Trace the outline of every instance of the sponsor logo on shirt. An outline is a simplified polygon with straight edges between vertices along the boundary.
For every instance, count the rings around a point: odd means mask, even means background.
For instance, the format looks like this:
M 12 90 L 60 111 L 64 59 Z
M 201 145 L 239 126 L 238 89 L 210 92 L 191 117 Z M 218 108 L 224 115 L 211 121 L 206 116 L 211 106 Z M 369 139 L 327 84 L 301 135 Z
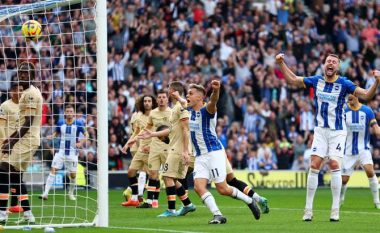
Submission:
M 318 92 L 317 95 L 318 99 L 323 102 L 337 103 L 338 101 L 338 97 L 332 94 L 328 93 Z

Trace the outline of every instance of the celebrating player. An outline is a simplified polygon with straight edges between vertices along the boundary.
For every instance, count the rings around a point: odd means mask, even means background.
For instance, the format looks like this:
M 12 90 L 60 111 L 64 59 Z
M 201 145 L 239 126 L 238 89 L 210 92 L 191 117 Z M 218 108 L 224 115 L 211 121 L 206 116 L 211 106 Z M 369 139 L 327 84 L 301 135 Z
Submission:
M 149 155 L 148 162 L 148 166 L 149 178 L 147 190 L 147 202 L 146 202 L 137 207 L 139 208 L 157 208 L 160 189 L 159 172 L 160 167 L 165 163 L 169 149 L 169 145 L 157 138 L 152 138 Z M 163 90 L 159 90 L 157 96 L 157 101 L 158 107 L 152 110 L 150 113 L 147 125 L 146 130 L 152 130 L 154 131 L 163 129 L 162 126 L 169 126 L 170 124 L 169 119 L 171 115 L 171 108 L 167 106 L 169 101 L 167 92 Z
M 0 222 L 5 223 L 7 220 L 7 214 L 6 210 L 9 193 L 9 188 L 10 184 L 15 184 L 20 185 L 20 189 L 16 191 L 20 194 L 21 205 L 24 210 L 23 218 L 16 223 L 27 223 L 31 224 L 35 223 L 35 219 L 30 208 L 27 189 L 25 185 L 23 185 L 23 173 L 33 158 L 33 156 L 40 145 L 41 115 L 42 117 L 42 103 L 43 101 L 41 93 L 32 83 L 35 78 L 35 69 L 33 64 L 28 62 L 22 62 L 18 68 L 19 84 L 23 86 L 23 92 L 19 102 L 20 118 L 20 128 L 13 133 L 9 138 L 5 140 L 1 149 L 4 154 L 8 154 L 9 156 L 2 159 L 0 166 Z
M 376 80 L 374 84 L 367 90 L 357 87 L 351 81 L 344 77 L 338 75 L 340 61 L 338 56 L 331 54 L 327 56 L 324 65 L 324 76 L 320 75 L 305 77 L 296 76 L 287 66 L 284 61 L 284 54 L 277 54 L 276 60 L 288 84 L 301 88 L 305 87 L 309 88 L 313 87 L 315 91 L 316 115 L 316 125 L 312 149 L 311 163 L 308 178 L 307 187 L 306 204 L 303 219 L 305 221 L 311 221 L 313 216 L 312 210 L 315 193 L 318 186 L 318 176 L 321 165 L 324 158 L 328 158 L 328 163 L 331 170 L 331 188 L 333 197 L 330 221 L 339 221 L 339 202 L 342 180 L 340 166 L 344 151 L 347 133 L 346 126 L 344 119 L 344 109 L 345 98 L 348 94 L 352 94 L 365 100 L 370 100 L 375 94 L 380 81 L 380 72 L 375 71 Z
M 132 161 L 128 170 L 129 183 L 132 190 L 132 197 L 127 201 L 121 204 L 126 207 L 130 206 L 134 206 L 136 207 L 140 205 L 138 198 L 138 188 L 137 171 L 142 170 L 147 167 L 151 140 L 149 139 L 144 139 L 139 141 L 138 149 L 136 153 L 133 157 Z M 133 134 L 123 148 L 123 153 L 126 153 L 127 149 L 137 142 L 137 136 L 147 125 L 150 113 L 153 108 L 156 108 L 157 104 L 155 98 L 150 95 L 144 95 L 141 100 L 141 105 L 139 108 L 142 112 L 136 120 L 136 129 Z
M 372 156 L 370 150 L 369 143 L 370 131 L 378 137 L 380 137 L 380 128 L 377 123 L 374 113 L 370 108 L 360 103 L 357 97 L 353 95 L 349 95 L 348 100 L 348 106 L 345 110 L 346 114 L 347 136 L 345 154 L 343 158 L 342 169 L 342 187 L 340 197 L 340 205 L 342 205 L 344 201 L 347 188 L 347 184 L 357 164 L 360 164 L 364 169 L 367 175 L 374 202 L 375 208 L 380 209 L 378 185 L 378 179 L 374 172 Z
M 11 82 L 11 98 L 1 104 L 0 109 L 0 141 L 1 141 L 0 145 L 2 145 L 2 142 L 15 132 L 18 128 L 19 118 L 19 99 L 21 94 L 24 88 L 16 82 Z M 10 208 L 7 210 L 12 213 L 23 212 L 23 208 L 18 205 L 18 200 L 19 198 L 16 193 L 20 186 L 21 185 L 13 184 L 11 186 L 11 201 Z M 1 162 L 1 156 L 0 159 Z
M 56 129 L 53 135 L 50 136 L 49 139 L 53 139 L 56 137 L 60 136 L 60 146 L 59 150 L 55 155 L 53 159 L 50 173 L 47 179 L 45 189 L 43 194 L 39 198 L 44 200 L 48 200 L 48 194 L 55 180 L 56 172 L 64 167 L 69 174 L 70 181 L 69 186 L 68 196 L 70 200 L 75 201 L 76 199 L 74 194 L 74 190 L 76 182 L 76 176 L 78 161 L 78 155 L 77 150 L 82 147 L 86 140 L 87 136 L 85 132 L 85 128 L 83 122 L 75 119 L 75 111 L 73 105 L 66 105 L 65 110 L 65 118 L 64 122 L 58 122 Z M 80 139 L 81 134 L 83 138 Z
M 213 224 L 221 224 L 226 223 L 226 219 L 222 214 L 217 206 L 214 198 L 211 193 L 207 190 L 207 183 L 214 181 L 217 191 L 221 194 L 242 200 L 247 204 L 256 219 L 260 219 L 260 210 L 254 199 L 241 192 L 237 188 L 229 186 L 226 181 L 226 155 L 222 145 L 217 136 L 215 131 L 216 123 L 216 105 L 219 99 L 220 81 L 214 80 L 210 83 L 213 90 L 209 101 L 205 107 L 203 101 L 206 93 L 204 87 L 194 84 L 190 85 L 187 97 L 190 114 L 190 120 L 189 122 L 193 151 L 196 156 L 194 167 L 194 180 L 195 190 L 205 204 L 213 214 L 214 218 L 208 223 Z
M 165 163 L 163 167 L 163 178 L 165 183 L 168 202 L 168 209 L 157 217 L 168 217 L 183 216 L 190 212 L 196 211 L 196 207 L 191 202 L 183 186 L 178 180 L 185 178 L 190 161 L 191 151 L 189 129 L 189 113 L 183 105 L 186 105 L 186 101 L 183 97 L 185 91 L 185 87 L 181 82 L 175 81 L 170 84 L 169 89 L 169 95 L 174 105 L 172 109 L 172 113 L 169 120 L 170 124 L 170 129 L 165 129 L 160 131 L 154 132 L 147 130 L 139 136 L 142 138 L 159 137 L 169 136 L 169 152 Z M 176 194 L 178 195 L 184 206 L 177 211 L 175 210 L 176 198 Z

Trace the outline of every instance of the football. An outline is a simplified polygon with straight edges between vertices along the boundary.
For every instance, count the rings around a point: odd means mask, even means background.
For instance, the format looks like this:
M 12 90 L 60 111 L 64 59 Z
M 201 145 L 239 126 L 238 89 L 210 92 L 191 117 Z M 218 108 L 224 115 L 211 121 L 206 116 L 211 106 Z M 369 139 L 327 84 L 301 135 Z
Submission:
M 42 27 L 40 23 L 38 21 L 34 20 L 31 20 L 27 21 L 23 24 L 21 29 L 22 31 L 23 36 L 28 39 L 35 40 L 37 40 L 42 34 Z

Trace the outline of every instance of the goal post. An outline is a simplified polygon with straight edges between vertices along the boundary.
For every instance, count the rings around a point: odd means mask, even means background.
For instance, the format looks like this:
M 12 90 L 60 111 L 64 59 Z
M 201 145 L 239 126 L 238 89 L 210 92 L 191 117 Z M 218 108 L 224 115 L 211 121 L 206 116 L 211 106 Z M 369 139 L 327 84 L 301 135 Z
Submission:
M 49 173 L 51 160 L 45 158 L 46 149 L 44 143 L 47 139 L 46 135 L 41 135 L 41 145 L 34 157 L 29 161 L 31 165 L 24 174 L 24 178 L 28 191 L 31 209 L 36 219 L 36 224 L 32 225 L 24 224 L 15 224 L 15 220 L 23 216 L 22 212 L 9 214 L 4 229 L 21 229 L 27 225 L 33 228 L 39 228 L 47 226 L 56 227 L 72 227 L 89 226 L 108 227 L 109 223 L 108 188 L 108 110 L 107 96 L 108 92 L 107 71 L 107 17 L 106 0 L 36 0 L 32 3 L 17 5 L 0 5 L 0 58 L 4 60 L 4 64 L 0 63 L 0 76 L 6 77 L 6 81 L 0 80 L 0 84 L 14 80 L 11 76 L 17 76 L 17 64 L 23 61 L 31 61 L 36 64 L 36 71 L 42 96 L 50 98 L 49 102 L 44 104 L 47 110 L 46 119 L 65 121 L 64 106 L 69 105 L 74 105 L 76 117 L 83 119 L 84 128 L 88 129 L 90 135 L 84 147 L 80 149 L 78 154 L 84 155 L 79 165 L 75 189 L 76 201 L 68 199 L 68 190 L 69 182 L 67 176 L 71 173 L 64 170 L 56 174 L 47 202 L 38 199 L 45 187 Z M 26 21 L 33 19 L 39 21 L 43 28 L 41 37 L 36 43 L 28 40 L 21 35 L 21 25 Z M 54 132 L 58 122 L 52 123 L 48 121 L 41 128 L 45 131 Z M 60 149 L 52 143 L 51 154 L 53 155 Z M 10 98 L 11 92 L 1 90 L 3 97 Z M 8 57 L 8 50 L 14 52 L 14 56 Z M 97 159 L 90 161 L 89 152 Z M 5 101 L 2 97 L 0 104 Z M 56 101 L 55 96 L 60 96 Z
M 98 110 L 98 145 L 103 145 L 97 147 L 98 151 L 98 204 L 98 218 L 96 222 L 97 226 L 102 227 L 108 227 L 109 223 L 109 213 L 108 180 L 108 150 L 105 145 L 108 145 L 108 116 L 107 111 L 108 107 L 108 103 L 107 60 L 107 1 L 101 0 L 97 0 L 97 8 L 96 6 L 97 14 L 96 18 L 97 28 L 96 32 L 97 34 L 97 76 L 98 88 L 97 92 Z

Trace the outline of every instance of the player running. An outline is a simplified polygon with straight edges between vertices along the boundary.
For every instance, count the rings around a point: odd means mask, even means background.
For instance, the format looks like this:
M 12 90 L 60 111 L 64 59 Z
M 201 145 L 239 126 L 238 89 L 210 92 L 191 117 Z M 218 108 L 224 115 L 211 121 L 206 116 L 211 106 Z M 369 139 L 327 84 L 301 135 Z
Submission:
M 60 136 L 60 144 L 59 151 L 55 154 L 53 159 L 49 176 L 47 178 L 44 192 L 39 198 L 43 200 L 48 200 L 48 195 L 51 188 L 55 180 L 56 172 L 64 167 L 69 174 L 69 181 L 70 179 L 69 187 L 68 196 L 70 200 L 75 201 L 76 199 L 74 192 L 76 181 L 76 177 L 78 161 L 78 149 L 82 148 L 85 143 L 87 138 L 87 134 L 85 130 L 84 122 L 75 119 L 75 111 L 73 105 L 66 105 L 64 115 L 65 113 L 65 120 L 58 122 L 57 126 L 53 135 L 48 136 L 48 139 L 53 139 Z
M 339 221 L 339 202 L 342 180 L 340 166 L 344 151 L 347 133 L 346 126 L 344 119 L 344 110 L 345 98 L 348 94 L 352 94 L 365 100 L 370 100 L 375 94 L 380 81 L 380 72 L 375 70 L 376 82 L 367 90 L 358 87 L 348 79 L 338 75 L 340 61 L 337 55 L 331 54 L 327 56 L 324 65 L 324 76 L 320 75 L 305 77 L 298 76 L 293 73 L 284 62 L 284 54 L 278 54 L 275 59 L 288 84 L 300 88 L 314 88 L 316 112 L 316 125 L 312 147 L 312 152 L 310 168 L 308 177 L 307 188 L 306 202 L 303 219 L 305 221 L 311 221 L 313 216 L 312 210 L 315 193 L 318 186 L 318 176 L 322 161 L 326 158 L 331 171 L 331 188 L 333 199 L 330 217 L 330 221 Z
M 343 205 L 347 188 L 347 184 L 357 164 L 360 164 L 364 169 L 367 175 L 371 192 L 373 197 L 373 201 L 376 209 L 380 209 L 379 193 L 378 188 L 378 178 L 374 172 L 372 156 L 370 151 L 369 140 L 371 131 L 378 137 L 380 137 L 380 128 L 373 112 L 369 107 L 360 103 L 357 97 L 353 95 L 349 95 L 348 100 L 348 105 L 345 110 L 346 114 L 347 136 L 345 154 L 343 158 L 342 171 L 342 187 L 340 197 L 340 205 Z
M 211 193 L 207 190 L 207 184 L 214 181 L 217 190 L 220 194 L 233 197 L 243 201 L 247 204 L 256 219 L 260 219 L 260 210 L 254 199 L 241 192 L 237 188 L 229 186 L 226 181 L 227 172 L 226 171 L 226 155 L 222 145 L 218 138 L 215 131 L 216 123 L 216 105 L 219 99 L 220 81 L 214 80 L 210 83 L 213 90 L 209 101 L 205 107 L 203 102 L 206 92 L 202 86 L 194 84 L 190 85 L 187 97 L 190 115 L 190 119 L 189 123 L 193 152 L 196 156 L 194 167 L 194 180 L 195 190 L 205 204 L 214 215 L 213 219 L 209 221 L 209 224 L 223 224 L 227 221 L 217 206 L 214 198 Z

